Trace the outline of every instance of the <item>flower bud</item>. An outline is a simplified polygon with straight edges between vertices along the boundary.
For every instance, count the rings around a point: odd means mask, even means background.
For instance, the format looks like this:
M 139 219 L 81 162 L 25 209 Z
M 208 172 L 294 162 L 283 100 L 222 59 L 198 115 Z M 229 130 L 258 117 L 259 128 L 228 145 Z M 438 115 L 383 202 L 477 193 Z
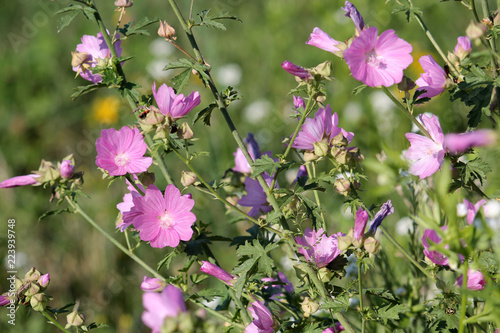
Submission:
M 332 147 L 331 152 L 332 155 L 339 164 L 345 165 L 349 163 L 351 159 L 351 157 L 346 148 L 344 147 Z
M 33 310 L 41 312 L 44 311 L 46 306 L 47 300 L 44 294 L 40 293 L 33 295 L 30 300 L 30 304 L 33 309 Z
M 307 162 L 314 161 L 318 159 L 319 158 L 318 156 L 314 154 L 314 152 L 309 151 L 305 151 L 304 154 L 304 160 Z
M 72 161 L 70 160 L 63 160 L 60 165 L 60 171 L 61 177 L 68 179 L 72 177 L 74 168 L 74 165 Z
M 67 324 L 65 328 L 69 328 L 71 326 L 81 326 L 83 323 L 85 318 L 84 318 L 83 314 L 79 313 L 76 309 L 74 310 L 66 316 Z
M 181 183 L 184 187 L 188 187 L 194 183 L 197 179 L 197 177 L 195 173 L 190 171 L 182 171 L 181 179 Z
M 364 243 L 364 247 L 367 252 L 373 254 L 377 254 L 380 250 L 380 242 L 376 239 L 372 237 L 369 237 L 365 239 Z
M 331 271 L 326 267 L 323 267 L 318 270 L 318 275 L 321 281 L 325 283 L 329 282 L 332 278 L 333 276 L 333 272 Z
M 158 30 L 158 34 L 160 37 L 164 37 L 166 39 L 170 39 L 174 40 L 176 39 L 175 34 L 176 33 L 174 28 L 167 23 L 167 21 L 161 21 L 160 19 L 160 26 Z
M 309 317 L 310 315 L 315 313 L 319 309 L 319 305 L 318 302 L 315 301 L 310 299 L 309 297 L 305 297 L 304 301 L 302 302 L 301 307 L 304 312 L 304 317 Z
M 221 280 L 229 285 L 233 286 L 235 281 L 237 277 L 230 274 L 223 269 L 216 265 L 206 261 L 202 261 L 202 264 L 200 268 L 200 271 L 213 276 Z
M 26 282 L 35 282 L 41 277 L 41 273 L 34 267 L 33 267 L 25 274 L 25 278 Z
M 144 276 L 140 287 L 143 291 L 147 291 L 154 292 L 163 290 L 166 285 L 164 282 L 157 278 L 150 278 L 146 276 Z
M 49 273 L 43 275 L 38 279 L 37 283 L 39 284 L 42 289 L 45 289 L 48 285 L 50 282 L 50 277 Z
M 337 237 L 338 245 L 338 249 L 343 252 L 344 251 L 348 249 L 352 244 L 353 240 L 353 233 L 354 229 L 352 228 L 351 227 L 347 235 L 345 236 L 341 236 Z
M 183 122 L 178 128 L 177 130 L 177 134 L 180 140 L 181 139 L 189 139 L 193 138 L 194 134 L 192 130 L 187 122 Z
M 350 188 L 350 184 L 349 180 L 343 178 L 339 178 L 334 181 L 334 189 L 340 194 L 347 196 L 348 193 Z
M 316 142 L 313 144 L 314 148 L 314 154 L 317 156 L 322 157 L 327 155 L 330 147 L 328 142 L 324 139 L 323 140 Z
M 342 133 L 340 133 L 333 138 L 332 138 L 331 142 L 330 142 L 332 146 L 344 147 L 348 145 L 349 143 L 349 141 L 344 136 Z
M 487 28 L 484 24 L 480 23 L 476 23 L 476 22 L 471 20 L 470 24 L 469 25 L 466 30 L 466 34 L 469 39 L 472 40 L 478 39 L 483 36 L 486 32 Z
M 332 66 L 330 61 L 326 61 L 318 65 L 313 69 L 313 73 L 316 74 L 318 74 L 325 78 L 329 78 L 331 75 Z
M 133 5 L 133 1 L 129 0 L 116 0 L 114 3 L 115 6 L 120 7 L 131 7 Z

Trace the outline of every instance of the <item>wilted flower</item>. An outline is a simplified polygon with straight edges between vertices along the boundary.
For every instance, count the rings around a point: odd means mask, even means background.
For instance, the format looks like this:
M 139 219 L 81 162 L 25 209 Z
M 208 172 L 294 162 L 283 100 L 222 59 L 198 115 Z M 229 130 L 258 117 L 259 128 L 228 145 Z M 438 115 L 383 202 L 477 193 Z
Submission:
M 387 202 L 382 205 L 380 209 L 376 214 L 370 226 L 369 231 L 370 234 L 375 234 L 376 231 L 386 217 L 391 214 L 394 213 L 394 208 L 393 208 L 391 200 L 388 200 Z
M 154 292 L 161 291 L 165 287 L 165 283 L 159 279 L 157 278 L 150 278 L 146 276 L 144 276 L 140 288 L 144 291 L 150 292 Z
M 469 132 L 460 134 L 452 133 L 445 135 L 443 144 L 444 148 L 448 150 L 452 154 L 459 154 L 465 152 L 469 149 L 473 147 L 478 147 L 490 145 L 496 142 L 496 134 L 494 131 L 486 129 L 480 129 L 473 131 Z
M 186 97 L 182 94 L 176 95 L 173 88 L 169 87 L 165 84 L 162 84 L 156 91 L 156 83 L 154 82 L 152 87 L 153 91 L 154 98 L 162 114 L 168 117 L 173 121 L 174 121 L 183 117 L 188 113 L 195 107 L 200 104 L 201 99 L 199 93 L 196 91 L 192 92 L 189 96 Z
M 398 37 L 393 30 L 386 30 L 377 38 L 378 32 L 377 27 L 371 27 L 360 32 L 359 36 L 355 38 L 349 48 L 344 51 L 343 55 L 349 67 L 354 78 L 372 87 L 377 86 L 384 86 L 388 87 L 401 81 L 403 77 L 403 70 L 409 66 L 413 60 L 411 55 L 412 47 L 409 43 Z
M 296 65 L 291 62 L 287 61 L 284 61 L 281 65 L 284 70 L 291 74 L 304 80 L 312 79 L 311 73 L 302 67 Z
M 26 175 L 13 177 L 5 180 L 0 183 L 0 188 L 8 188 L 22 186 L 39 184 L 38 183 L 36 179 L 37 178 L 41 176 L 37 174 L 29 174 L 31 175 Z
M 102 82 L 102 77 L 98 74 L 92 74 L 91 70 L 87 70 L 99 66 L 106 65 L 111 56 L 111 53 L 101 32 L 99 32 L 96 36 L 84 35 L 81 39 L 82 43 L 77 45 L 76 49 L 77 53 L 73 55 L 72 65 L 77 65 L 73 66 L 73 70 L 83 78 L 96 84 Z M 118 57 L 120 57 L 122 51 L 120 45 L 121 42 L 119 40 L 114 44 Z M 75 62 L 76 59 L 80 59 L 79 60 Z
M 484 289 L 484 286 L 486 282 L 483 275 L 480 271 L 477 271 L 472 269 L 468 269 L 467 276 L 467 289 L 470 290 L 480 290 Z M 456 284 L 457 286 L 462 287 L 463 283 L 463 274 L 457 279 Z
M 245 190 L 247 194 L 241 198 L 238 202 L 239 205 L 247 207 L 252 207 L 248 214 L 253 217 L 258 216 L 264 213 L 270 212 L 272 208 L 268 203 L 266 194 L 264 190 L 258 181 L 248 177 L 245 180 Z M 266 182 L 270 187 L 272 179 L 267 173 L 264 173 L 263 176 Z
M 193 233 L 191 226 L 196 221 L 196 217 L 191 211 L 194 205 L 194 200 L 188 195 L 181 195 L 179 190 L 173 185 L 168 185 L 164 195 L 155 185 L 150 185 L 145 192 L 145 196 L 137 196 L 133 197 L 134 206 L 129 212 L 124 214 L 124 222 L 128 219 L 127 215 L 132 214 L 134 227 L 138 230 L 141 240 L 145 241 L 149 241 L 151 246 L 157 248 L 162 248 L 166 246 L 174 247 L 178 246 L 181 240 L 186 241 L 190 239 Z
M 424 71 L 421 75 L 419 79 L 415 82 L 418 87 L 417 91 L 425 90 L 425 92 L 420 95 L 419 94 L 419 98 L 431 98 L 436 96 L 440 94 L 445 90 L 447 83 L 447 75 L 443 68 L 438 64 L 436 62 L 431 55 L 422 56 L 419 61 Z
M 361 15 L 357 9 L 351 2 L 347 1 L 345 1 L 345 7 L 340 8 L 346 12 L 345 16 L 351 18 L 356 28 L 357 32 L 358 33 L 365 29 L 365 24 L 363 19 Z
M 342 236 L 342 233 L 335 234 L 328 237 L 321 227 L 317 232 L 306 227 L 303 237 L 295 237 L 297 244 L 301 245 L 299 251 L 307 260 L 316 264 L 318 268 L 325 267 L 339 255 L 341 251 L 338 247 L 338 242 L 337 237 Z
M 230 274 L 218 266 L 209 262 L 205 261 L 202 261 L 202 265 L 200 269 L 203 272 L 213 276 L 232 286 L 234 283 L 234 281 L 237 277 Z
M 252 323 L 245 329 L 244 333 L 274 333 L 273 324 L 274 324 L 273 317 L 271 313 L 268 308 L 264 304 L 264 302 L 256 300 L 255 302 L 251 303 L 248 309 L 251 313 L 254 319 Z
M 118 132 L 114 129 L 105 129 L 101 131 L 101 135 L 96 142 L 97 155 L 96 160 L 96 165 L 101 168 L 109 172 L 110 176 L 120 176 L 129 173 L 134 174 L 147 171 L 152 162 L 152 157 L 144 157 L 147 147 L 142 136 L 137 128 L 132 129 L 124 125 Z
M 413 162 L 409 170 L 411 174 L 416 175 L 423 179 L 435 173 L 440 167 L 444 159 L 445 151 L 443 147 L 444 136 L 437 116 L 433 115 L 430 117 L 421 113 L 419 116 L 420 121 L 429 133 L 432 139 L 428 138 L 424 136 L 412 133 L 408 133 L 404 136 L 410 141 L 410 146 L 405 155 L 405 157 Z
M 160 333 L 163 325 L 167 317 L 176 317 L 181 313 L 187 311 L 185 303 L 183 299 L 182 291 L 172 285 L 168 285 L 161 293 L 151 292 L 147 292 L 143 294 L 143 305 L 145 310 L 142 315 L 142 320 L 145 325 L 152 329 L 152 333 Z
M 271 288 L 270 293 L 273 295 L 269 298 L 274 300 L 279 298 L 285 294 L 281 293 L 283 288 L 287 293 L 293 293 L 293 284 L 291 283 L 283 272 L 278 272 L 278 279 L 272 278 L 273 277 L 265 278 L 260 279 L 265 282 L 281 282 L 285 283 L 284 285 L 278 284 L 271 284 L 271 286 L 264 286 L 263 289 L 269 291 L 269 288 Z
M 164 37 L 166 39 L 176 39 L 175 34 L 176 33 L 174 28 L 167 23 L 167 21 L 161 21 L 160 19 L 160 26 L 158 30 L 158 34 L 160 37 Z

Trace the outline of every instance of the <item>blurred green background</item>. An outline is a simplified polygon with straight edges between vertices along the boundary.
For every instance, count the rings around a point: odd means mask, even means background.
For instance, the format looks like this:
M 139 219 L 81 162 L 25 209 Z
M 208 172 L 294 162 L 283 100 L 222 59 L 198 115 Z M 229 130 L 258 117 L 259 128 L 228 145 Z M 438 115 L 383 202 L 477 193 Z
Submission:
M 227 32 L 197 27 L 195 35 L 220 89 L 232 84 L 243 98 L 230 106 L 230 112 L 242 136 L 253 131 L 263 151 L 283 152 L 281 140 L 292 133 L 297 121 L 288 117 L 292 110 L 292 97 L 287 93 L 297 85 L 292 76 L 280 68 L 284 59 L 305 67 L 312 67 L 326 60 L 332 60 L 334 80 L 327 86 L 327 103 L 339 114 L 340 126 L 355 133 L 353 144 L 359 146 L 366 159 L 368 182 L 364 182 L 362 196 L 368 204 L 380 204 L 392 198 L 397 212 L 385 222 L 390 230 L 408 213 L 397 186 L 399 168 L 406 167 L 399 158 L 400 152 L 409 146 L 403 135 L 411 129 L 409 121 L 400 114 L 380 90 L 368 88 L 355 97 L 351 90 L 361 84 L 351 77 L 345 63 L 331 54 L 305 44 L 314 27 L 319 27 L 337 40 L 345 40 L 354 34 L 354 26 L 341 9 L 344 1 L 300 0 L 231 0 L 207 1 L 195 0 L 192 16 L 208 8 L 214 12 L 225 11 L 240 18 L 242 22 L 226 21 Z M 99 224 L 123 241 L 122 235 L 114 231 L 116 207 L 125 192 L 125 185 L 116 182 L 109 187 L 95 166 L 95 141 L 102 128 L 119 128 L 136 120 L 115 90 L 101 89 L 72 101 L 70 96 L 76 86 L 89 84 L 75 75 L 70 66 L 71 54 L 83 34 L 94 35 L 99 31 L 95 25 L 81 16 L 61 32 L 57 32 L 58 16 L 52 15 L 71 1 L 19 0 L 2 4 L 0 27 L 3 32 L 0 47 L 0 119 L 0 180 L 27 173 L 38 168 L 41 159 L 58 162 L 71 153 L 75 156 L 78 171 L 85 172 L 84 191 L 92 198 L 80 200 L 81 204 Z M 0 190 L 0 291 L 6 291 L 6 250 L 7 218 L 16 219 L 16 245 L 19 275 L 23 275 L 32 265 L 52 277 L 48 291 L 55 299 L 48 304 L 54 308 L 79 300 L 88 322 L 107 322 L 110 327 L 101 332 L 146 332 L 139 319 L 142 312 L 140 283 L 145 272 L 117 250 L 79 216 L 64 214 L 37 221 L 45 211 L 61 208 L 49 202 L 50 190 L 35 187 Z M 169 84 L 169 73 L 160 71 L 167 63 L 184 56 L 156 35 L 157 25 L 147 27 L 152 35 L 134 37 L 122 42 L 123 55 L 136 57 L 124 65 L 127 78 L 141 85 L 141 93 L 150 94 L 153 81 Z M 399 36 L 413 44 L 414 63 L 405 73 L 416 81 L 421 71 L 417 61 L 421 55 L 432 54 L 441 63 L 434 50 L 415 21 L 407 25 L 403 14 L 391 14 L 395 2 L 360 0 L 354 2 L 369 26 L 378 26 L 379 32 L 393 28 Z M 236 146 L 220 114 L 214 111 L 211 128 L 199 123 L 193 127 L 198 140 L 196 151 L 209 151 L 211 156 L 199 158 L 195 163 L 207 179 L 220 179 L 225 171 L 233 166 L 233 156 Z M 457 37 L 463 35 L 470 19 L 469 12 L 458 2 L 414 1 L 422 9 L 424 19 L 444 50 L 453 50 Z M 228 236 L 243 233 L 251 224 L 241 222 L 228 226 L 224 207 L 195 192 L 195 212 L 200 220 L 212 223 L 213 232 Z M 466 110 L 457 103 L 450 103 L 445 95 L 420 107 L 418 112 L 432 112 L 439 116 L 445 133 L 466 130 Z M 127 12 L 124 22 L 141 20 L 144 16 L 164 19 L 181 31 L 166 0 L 137 1 Z M 21 307 L 18 312 L 15 327 L 8 325 L 5 309 L 0 309 L 0 332 L 54 332 L 41 315 L 28 312 Z M 342 211 L 343 198 L 329 190 L 321 195 L 330 232 L 347 231 L 353 219 Z M 96 1 L 108 29 L 112 30 L 118 17 L 112 1 Z M 170 249 L 153 250 L 146 245 L 139 248 L 138 253 L 153 267 Z M 202 103 L 189 117 L 212 101 L 212 96 L 194 76 L 184 94 L 196 89 L 202 94 Z M 228 271 L 235 265 L 235 255 L 227 256 L 226 246 L 214 249 Z M 167 156 L 167 164 L 178 180 L 183 167 L 174 156 Z M 178 33 L 177 43 L 189 50 L 189 44 L 184 35 Z M 390 258 L 392 266 L 406 267 L 405 262 L 395 256 Z M 376 156 L 384 150 L 389 157 L 385 163 L 380 163 Z M 187 17 L 190 1 L 179 1 L 180 6 Z M 174 274 L 181 263 L 175 263 L 168 274 Z M 322 162 L 319 171 L 328 171 L 328 163 Z M 160 189 L 166 183 L 158 179 Z

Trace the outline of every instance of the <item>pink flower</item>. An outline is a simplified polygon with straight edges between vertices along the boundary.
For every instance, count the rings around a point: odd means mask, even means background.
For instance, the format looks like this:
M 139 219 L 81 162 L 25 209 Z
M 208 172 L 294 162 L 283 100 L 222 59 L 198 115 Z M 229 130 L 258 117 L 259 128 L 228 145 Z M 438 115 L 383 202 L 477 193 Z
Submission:
M 289 73 L 298 77 L 304 80 L 311 79 L 312 79 L 312 77 L 310 73 L 305 69 L 292 63 L 288 61 L 284 61 L 281 65 L 283 69 Z
M 273 317 L 271 313 L 268 308 L 264 304 L 264 302 L 256 300 L 253 304 L 252 302 L 248 308 L 251 313 L 254 319 L 252 323 L 245 329 L 244 333 L 274 333 L 273 324 L 274 324 Z
M 419 98 L 431 98 L 440 94 L 444 91 L 447 84 L 447 75 L 445 71 L 436 62 L 430 54 L 426 56 L 422 56 L 419 61 L 424 71 L 421 75 L 419 79 L 415 82 L 418 87 L 417 91 L 427 90 L 423 94 L 419 95 Z
M 140 288 L 144 291 L 151 292 L 155 292 L 163 290 L 165 286 L 164 282 L 157 278 L 150 278 L 146 276 L 144 276 Z
M 133 197 L 134 206 L 124 217 L 124 222 L 129 214 L 133 214 L 133 221 L 134 227 L 138 230 L 141 240 L 145 241 L 149 241 L 151 246 L 157 248 L 162 248 L 166 246 L 175 247 L 179 245 L 180 241 L 188 241 L 192 237 L 193 231 L 191 227 L 196 220 L 196 216 L 191 211 L 194 205 L 194 200 L 188 195 L 181 196 L 180 191 L 173 185 L 168 185 L 164 195 L 155 185 L 150 185 L 145 192 L 145 196 L 139 196 Z
M 494 131 L 486 129 L 477 130 L 461 134 L 451 133 L 444 136 L 444 141 L 443 146 L 452 154 L 459 154 L 465 152 L 473 147 L 478 147 L 490 145 L 496 142 L 496 134 Z
M 351 18 L 355 26 L 358 33 L 364 30 L 365 26 L 364 21 L 361 15 L 357 9 L 351 2 L 347 1 L 345 1 L 345 7 L 340 8 L 346 12 L 345 16 Z
M 269 151 L 261 154 L 259 146 L 254 137 L 252 133 L 248 133 L 248 137 L 244 140 L 247 146 L 248 151 L 253 161 L 260 158 L 264 155 L 271 157 L 271 152 Z M 234 155 L 235 166 L 232 170 L 243 173 L 251 173 L 251 168 L 242 151 L 240 148 L 237 148 L 236 152 L 232 154 Z
M 430 117 L 422 114 L 419 117 L 420 121 L 429 133 L 432 139 L 430 139 L 424 136 L 412 133 L 408 133 L 404 136 L 410 141 L 410 146 L 404 156 L 411 161 L 413 162 L 409 170 L 411 174 L 416 175 L 423 179 L 435 173 L 440 167 L 443 161 L 445 153 L 443 146 L 444 136 L 438 119 L 434 114 Z
M 141 197 L 142 195 L 136 191 L 135 187 L 127 181 L 129 193 L 126 193 L 123 197 L 123 202 L 119 203 L 116 207 L 121 213 L 123 218 L 123 222 L 117 226 L 122 233 L 132 224 L 134 219 L 141 213 L 136 210 L 132 211 L 134 204 L 133 199 L 136 197 Z M 145 194 L 145 190 L 142 184 L 136 184 L 141 191 Z
M 344 331 L 344 327 L 339 323 L 341 322 L 336 322 L 334 327 L 331 327 L 326 329 L 321 332 L 324 333 L 337 333 L 343 331 Z
M 467 209 L 467 221 L 470 226 L 473 222 L 478 211 L 482 206 L 486 204 L 486 200 L 484 199 L 481 200 L 474 204 L 466 199 L 463 199 L 463 202 Z
M 6 297 L 2 295 L 0 295 L 0 306 L 4 306 L 10 304 L 10 299 L 9 299 Z
M 304 101 L 301 97 L 295 96 L 293 96 L 293 99 L 294 107 L 296 110 L 301 109 L 305 110 L 305 105 Z
M 248 177 L 245 180 L 245 190 L 247 194 L 241 198 L 238 202 L 239 205 L 246 207 L 252 207 L 248 214 L 253 217 L 259 216 L 264 213 L 270 212 L 272 208 L 268 203 L 266 194 L 264 190 L 258 181 Z M 267 173 L 264 173 L 263 176 L 269 186 L 271 185 L 272 179 Z
M 74 168 L 73 162 L 70 160 L 64 160 L 61 162 L 60 169 L 61 177 L 65 178 L 67 179 L 72 177 Z
M 403 70 L 411 64 L 413 59 L 410 54 L 412 50 L 412 46 L 402 39 L 398 38 L 393 30 L 388 30 L 384 32 L 377 38 L 378 32 L 377 27 L 371 27 L 360 32 L 359 37 L 355 38 L 350 46 L 343 53 L 345 60 L 349 67 L 354 78 L 361 81 L 367 85 L 372 87 L 379 86 L 390 86 L 401 81 L 403 76 Z
M 39 277 L 39 280 L 38 278 L 37 282 L 42 288 L 46 288 L 50 282 L 50 274 L 48 273 L 45 274 Z
M 457 38 L 457 43 L 454 49 L 454 53 L 458 58 L 462 60 L 470 54 L 472 46 L 469 38 L 465 36 L 462 36 Z
M 97 36 L 85 35 L 81 38 L 82 43 L 77 45 L 76 51 L 87 55 L 86 60 L 81 65 L 73 67 L 74 71 L 80 74 L 81 77 L 96 84 L 102 82 L 102 77 L 98 74 L 93 74 L 86 68 L 93 68 L 99 65 L 106 65 L 108 60 L 111 56 L 111 53 L 103 37 L 102 33 L 98 33 Z M 121 42 L 117 41 L 114 45 L 118 56 L 120 57 L 122 51 L 120 46 Z
M 356 213 L 354 232 L 353 235 L 356 240 L 360 242 L 363 237 L 367 222 L 369 217 L 368 212 L 364 210 L 360 207 Z
M 213 276 L 232 286 L 234 285 L 234 281 L 237 277 L 230 274 L 218 266 L 209 262 L 205 261 L 202 261 L 202 265 L 200 269 L 203 272 Z
M 144 157 L 147 147 L 142 136 L 137 128 L 132 129 L 124 125 L 118 132 L 114 129 L 105 129 L 101 131 L 101 137 L 97 138 L 96 145 L 97 152 L 96 163 L 97 166 L 108 171 L 111 176 L 120 176 L 129 173 L 133 174 L 145 172 L 152 163 L 152 157 Z
M 151 292 L 147 292 L 143 294 L 143 305 L 145 309 L 142 315 L 142 322 L 148 327 L 152 329 L 152 333 L 160 333 L 164 322 L 167 317 L 176 317 L 182 312 L 186 312 L 186 307 L 181 290 L 169 284 L 161 293 Z
M 332 38 L 326 33 L 316 26 L 310 36 L 309 40 L 306 43 L 307 45 L 311 45 L 326 51 L 333 53 L 341 51 L 336 45 L 341 44 L 341 43 L 337 41 Z
M 158 107 L 162 114 L 168 117 L 174 121 L 183 117 L 188 113 L 195 107 L 200 104 L 201 99 L 199 94 L 197 91 L 193 92 L 185 98 L 183 94 L 176 95 L 173 88 L 167 86 L 166 84 L 162 84 L 156 92 L 156 83 L 154 82 L 152 87 L 154 98 L 157 103 Z
M 486 282 L 483 275 L 480 271 L 476 271 L 471 269 L 468 269 L 467 276 L 467 289 L 470 290 L 480 290 L 484 289 L 484 286 Z M 456 284 L 457 286 L 462 287 L 463 283 L 463 274 L 457 279 Z
M 327 154 L 330 147 L 330 143 L 333 138 L 339 134 L 342 133 L 349 143 L 355 134 L 346 132 L 338 126 L 338 116 L 336 112 L 332 115 L 332 110 L 328 104 L 325 109 L 320 108 L 313 119 L 307 119 L 301 129 L 298 133 L 292 145 L 293 148 L 307 150 L 316 151 L 318 156 L 323 156 Z
M 37 174 L 29 174 L 31 175 L 26 175 L 13 177 L 5 180 L 0 183 L 0 188 L 8 188 L 22 186 L 39 184 L 38 183 L 36 179 L 37 178 L 41 176 Z
M 338 256 L 341 252 L 338 248 L 338 243 L 337 236 L 344 236 L 341 232 L 328 237 L 321 228 L 316 232 L 306 227 L 303 237 L 295 237 L 296 243 L 302 246 L 298 251 L 307 258 L 305 259 L 316 264 L 318 268 L 325 267 Z
M 434 230 L 430 229 L 426 229 L 421 240 L 424 246 L 424 255 L 428 258 L 434 263 L 438 265 L 446 266 L 449 262 L 447 257 L 441 253 L 437 251 L 429 251 L 428 248 L 432 245 L 428 242 L 430 241 L 435 244 L 439 244 L 442 240 Z M 440 228 L 445 231 L 448 227 L 444 226 Z

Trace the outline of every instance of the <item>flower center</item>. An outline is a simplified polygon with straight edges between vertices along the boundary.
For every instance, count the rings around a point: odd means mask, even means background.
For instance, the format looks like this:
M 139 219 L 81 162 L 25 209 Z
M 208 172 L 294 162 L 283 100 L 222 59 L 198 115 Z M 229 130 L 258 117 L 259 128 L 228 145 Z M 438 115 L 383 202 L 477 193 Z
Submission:
M 366 54 L 366 63 L 371 66 L 373 67 L 377 67 L 381 69 L 383 69 L 387 68 L 387 65 L 381 61 L 383 60 L 383 59 L 377 55 L 376 51 L 374 49 L 372 50 Z
M 169 229 L 172 227 L 173 223 L 173 217 L 170 216 L 168 212 L 169 211 L 165 211 L 164 215 L 159 217 L 160 223 L 160 228 L 165 229 Z
M 127 165 L 130 159 L 130 158 L 127 153 L 120 153 L 122 154 L 117 154 L 114 159 L 115 164 L 118 166 L 123 166 Z

